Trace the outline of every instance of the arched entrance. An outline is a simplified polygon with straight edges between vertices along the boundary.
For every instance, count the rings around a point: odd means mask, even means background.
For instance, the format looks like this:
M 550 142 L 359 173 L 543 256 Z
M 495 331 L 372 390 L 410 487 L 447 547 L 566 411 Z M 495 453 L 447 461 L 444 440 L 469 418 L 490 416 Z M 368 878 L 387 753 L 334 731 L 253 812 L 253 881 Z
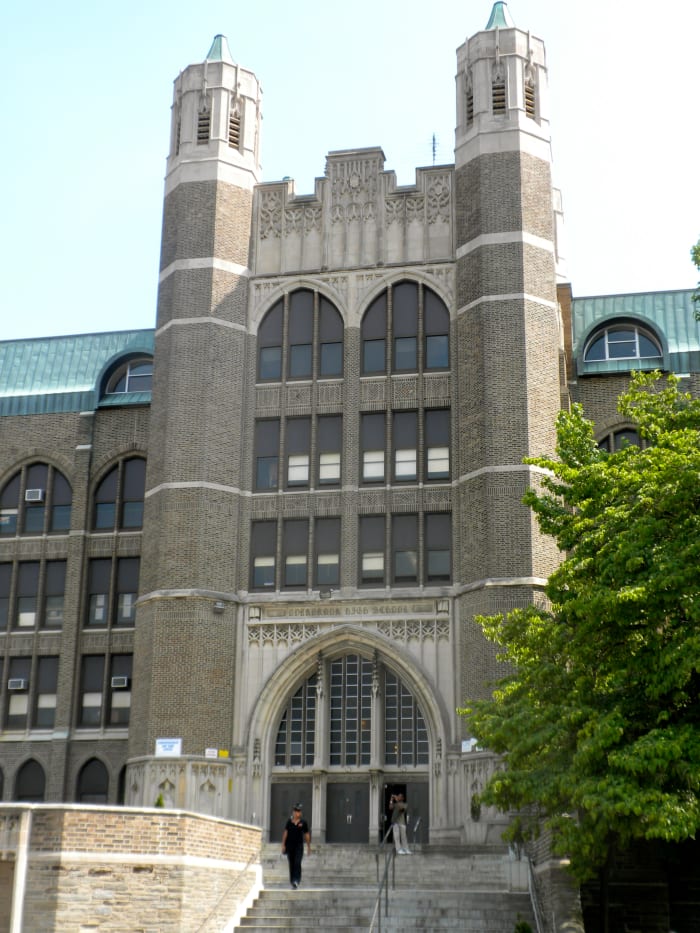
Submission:
M 316 657 L 314 669 L 308 667 L 302 680 L 287 696 L 276 721 L 271 760 L 270 787 L 270 840 L 279 840 L 292 805 L 300 801 L 315 837 L 330 843 L 365 843 L 377 841 L 388 827 L 388 801 L 391 794 L 401 789 L 409 805 L 409 837 L 419 842 L 428 840 L 429 824 L 430 733 L 420 700 L 395 665 L 377 652 L 345 648 Z

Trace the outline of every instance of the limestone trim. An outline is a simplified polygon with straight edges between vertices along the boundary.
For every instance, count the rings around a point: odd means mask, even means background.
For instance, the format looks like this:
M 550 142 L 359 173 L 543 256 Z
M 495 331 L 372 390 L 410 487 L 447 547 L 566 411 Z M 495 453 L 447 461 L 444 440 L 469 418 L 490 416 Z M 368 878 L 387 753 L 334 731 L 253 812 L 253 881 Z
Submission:
M 490 234 L 482 234 L 463 245 L 458 247 L 455 255 L 459 259 L 475 250 L 486 246 L 519 243 L 527 244 L 554 254 L 555 248 L 553 240 L 542 238 L 524 231 L 510 231 Z
M 251 271 L 248 267 L 216 257 L 194 257 L 196 258 L 179 259 L 172 262 L 159 273 L 159 283 L 161 283 L 175 272 L 206 269 L 214 269 L 227 272 L 236 275 L 248 277 L 251 275 Z
M 171 320 L 155 331 L 157 337 L 159 336 L 171 328 L 171 327 L 184 325 L 186 326 L 206 324 L 210 325 L 212 324 L 245 333 L 247 329 L 242 325 L 210 316 L 180 318 Z
M 269 761 L 282 710 L 289 697 L 318 662 L 319 652 L 328 657 L 335 652 L 354 651 L 366 656 L 374 651 L 380 659 L 398 674 L 419 703 L 428 729 L 431 750 L 437 749 L 437 740 L 452 735 L 451 717 L 437 689 L 402 645 L 368 629 L 346 624 L 307 641 L 284 660 L 271 674 L 262 689 L 253 708 L 246 729 L 245 744 L 248 748 L 249 760 L 253 761 L 253 744 L 256 736 L 260 738 L 265 757 Z
M 160 492 L 167 490 L 190 489 L 208 489 L 220 492 L 224 492 L 240 496 L 242 492 L 238 487 L 234 487 L 223 484 L 213 483 L 205 481 L 180 481 L 174 482 L 163 483 L 145 491 L 144 497 L 148 498 Z
M 288 622 L 272 622 L 248 623 L 248 644 L 262 648 L 283 646 L 288 647 L 299 645 L 328 631 L 338 627 L 337 621 L 324 621 L 302 622 L 295 620 Z M 450 620 L 446 619 L 403 619 L 354 623 L 366 630 L 374 630 L 391 641 L 407 645 L 410 641 L 433 642 L 450 639 Z
M 506 587 L 542 587 L 546 586 L 548 579 L 543 577 L 529 576 L 523 577 L 485 578 L 461 586 L 455 587 L 455 593 L 457 596 L 483 589 L 495 587 L 501 588 Z
M 482 304 L 486 304 L 507 301 L 525 301 L 551 308 L 553 310 L 558 311 L 558 303 L 541 297 L 528 294 L 524 292 L 511 293 L 482 296 L 457 309 L 457 316 L 458 316 Z
M 103 849 L 90 852 L 59 850 L 51 851 L 31 852 L 30 859 L 31 863 L 46 861 L 62 864 L 75 863 L 104 863 L 128 865 L 142 865 L 146 859 L 149 864 L 162 865 L 175 865 L 187 867 L 244 871 L 250 867 L 248 863 L 244 862 L 188 855 L 161 855 L 153 853 L 127 853 Z
M 166 197 L 179 186 L 194 182 L 214 181 L 226 184 L 252 192 L 260 182 L 257 169 L 226 163 L 216 156 L 209 158 L 199 158 L 190 160 L 181 157 L 166 177 L 165 192 Z

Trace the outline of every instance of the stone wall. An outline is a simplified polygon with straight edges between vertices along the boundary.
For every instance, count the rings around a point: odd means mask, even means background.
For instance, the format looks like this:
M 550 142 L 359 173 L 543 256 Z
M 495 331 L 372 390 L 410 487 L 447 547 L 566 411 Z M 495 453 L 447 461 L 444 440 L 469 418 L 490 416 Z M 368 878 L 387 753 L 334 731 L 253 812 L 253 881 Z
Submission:
M 15 833 L 12 846 L 4 849 L 0 863 L 0 895 L 9 906 L 0 912 L 10 919 L 0 922 L 0 930 L 11 929 L 21 915 L 20 930 L 51 930 L 57 933 L 87 929 L 104 933 L 128 930 L 132 933 L 168 933 L 176 931 L 218 930 L 242 912 L 261 887 L 259 828 L 181 811 L 126 808 L 44 805 L 0 806 L 0 823 L 13 823 L 24 813 L 24 825 L 29 824 L 23 902 L 7 903 L 12 881 L 22 870 L 21 834 Z

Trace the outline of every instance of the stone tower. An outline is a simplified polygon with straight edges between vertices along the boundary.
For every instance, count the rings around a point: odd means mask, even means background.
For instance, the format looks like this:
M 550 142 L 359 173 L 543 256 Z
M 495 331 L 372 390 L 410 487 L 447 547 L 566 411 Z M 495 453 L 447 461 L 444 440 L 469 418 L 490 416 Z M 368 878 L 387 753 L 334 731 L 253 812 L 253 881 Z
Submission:
M 460 605 L 464 642 L 462 686 L 469 698 L 486 695 L 488 682 L 503 673 L 484 658 L 483 638 L 472 620 L 475 613 L 492 614 L 528 604 L 557 563 L 555 544 L 540 536 L 530 511 L 520 502 L 527 486 L 537 482 L 537 472 L 521 463 L 525 457 L 554 451 L 554 423 L 561 404 L 559 367 L 560 329 L 556 290 L 556 257 L 545 51 L 542 41 L 515 27 L 504 2 L 496 2 L 486 29 L 469 38 L 457 51 L 457 112 L 455 154 L 456 210 L 456 321 L 459 361 L 452 409 L 457 412 L 458 509 Z
M 170 149 L 166 173 L 150 435 L 158 439 L 149 452 L 142 573 L 135 649 L 134 700 L 125 801 L 150 806 L 161 793 L 166 804 L 208 812 L 227 813 L 226 795 L 231 793 L 230 764 L 220 753 L 229 747 L 234 714 L 235 610 L 231 605 L 240 536 L 240 442 L 243 395 L 236 381 L 245 368 L 250 227 L 254 187 L 260 180 L 261 90 L 255 75 L 234 63 L 225 38 L 217 35 L 204 62 L 187 67 L 175 81 Z M 162 743 L 155 758 L 156 739 L 181 739 L 178 760 L 168 758 Z

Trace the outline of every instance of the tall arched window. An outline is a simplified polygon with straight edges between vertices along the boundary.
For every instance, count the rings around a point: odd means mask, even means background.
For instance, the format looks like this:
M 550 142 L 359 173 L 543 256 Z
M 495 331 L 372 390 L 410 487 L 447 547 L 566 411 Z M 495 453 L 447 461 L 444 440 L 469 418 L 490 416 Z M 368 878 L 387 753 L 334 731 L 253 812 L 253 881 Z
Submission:
M 94 496 L 93 523 L 93 530 L 129 530 L 142 528 L 145 484 L 146 461 L 140 457 L 133 457 L 122 461 L 110 470 L 97 486 Z
M 324 663 L 323 676 L 327 686 L 319 691 L 319 672 L 311 675 L 289 699 L 281 718 L 276 737 L 274 761 L 276 767 L 312 767 L 320 756 L 322 767 L 369 767 L 372 763 L 372 736 L 377 728 L 383 737 L 379 765 L 403 767 L 423 767 L 429 764 L 429 747 L 427 727 L 417 700 L 400 677 L 377 660 L 353 653 L 348 653 Z M 327 722 L 326 735 L 318 734 L 318 724 Z M 328 704 L 324 715 L 320 715 L 320 703 Z
M 362 375 L 378 375 L 389 371 L 397 373 L 442 370 L 449 369 L 449 312 L 439 297 L 427 287 L 415 282 L 403 281 L 391 286 L 371 303 L 362 320 Z
M 21 802 L 43 802 L 45 794 L 45 772 L 41 765 L 34 759 L 30 759 L 18 770 L 15 782 L 15 789 L 14 800 Z
M 316 378 L 337 378 L 343 375 L 343 324 L 342 317 L 332 303 L 316 292 L 306 289 L 298 289 L 279 300 L 265 315 L 258 330 L 258 380 L 263 381 L 301 380 Z
M 32 463 L 21 468 L 5 485 L 0 493 L 0 536 L 29 535 L 38 535 L 50 533 L 65 534 L 70 530 L 72 494 L 70 484 L 63 474 L 47 463 Z
M 109 776 L 105 765 L 96 758 L 92 758 L 84 764 L 79 773 L 77 781 L 76 801 L 80 803 L 106 803 L 108 799 Z

